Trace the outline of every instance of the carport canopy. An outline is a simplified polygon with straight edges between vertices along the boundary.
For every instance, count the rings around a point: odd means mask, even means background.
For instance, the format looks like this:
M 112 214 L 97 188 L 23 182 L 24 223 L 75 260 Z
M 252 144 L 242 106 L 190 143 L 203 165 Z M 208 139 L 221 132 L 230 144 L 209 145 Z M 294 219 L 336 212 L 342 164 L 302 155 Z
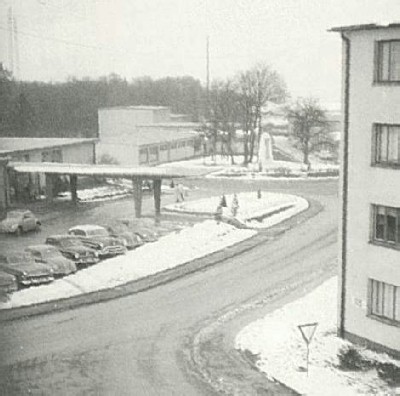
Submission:
M 133 186 L 136 218 L 141 216 L 142 192 L 142 180 L 147 179 L 153 180 L 155 207 L 156 215 L 160 214 L 161 200 L 161 183 L 162 179 L 184 178 L 189 177 L 198 176 L 204 172 L 200 170 L 168 167 L 139 167 L 112 165 L 79 164 L 67 163 L 49 163 L 45 162 L 41 163 L 27 162 L 9 162 L 6 167 L 20 173 L 44 173 L 46 176 L 46 195 L 48 200 L 52 200 L 53 196 L 52 189 L 54 175 L 68 175 L 70 179 L 71 196 L 73 201 L 77 202 L 77 176 L 92 176 L 122 178 L 128 178 L 132 180 Z

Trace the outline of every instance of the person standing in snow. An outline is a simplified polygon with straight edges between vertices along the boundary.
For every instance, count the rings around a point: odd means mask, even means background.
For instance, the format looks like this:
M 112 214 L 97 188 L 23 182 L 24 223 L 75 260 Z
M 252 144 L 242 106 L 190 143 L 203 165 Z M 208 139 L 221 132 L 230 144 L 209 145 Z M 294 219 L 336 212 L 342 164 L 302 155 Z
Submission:
M 180 201 L 180 196 L 179 185 L 177 184 L 175 184 L 174 191 L 175 193 L 176 203 L 179 203 Z
M 234 194 L 234 195 L 231 206 L 231 212 L 233 217 L 236 217 L 238 210 L 239 207 L 238 198 L 236 194 Z
M 179 183 L 178 186 L 179 198 L 180 196 L 181 201 L 184 201 L 184 187 L 182 183 Z

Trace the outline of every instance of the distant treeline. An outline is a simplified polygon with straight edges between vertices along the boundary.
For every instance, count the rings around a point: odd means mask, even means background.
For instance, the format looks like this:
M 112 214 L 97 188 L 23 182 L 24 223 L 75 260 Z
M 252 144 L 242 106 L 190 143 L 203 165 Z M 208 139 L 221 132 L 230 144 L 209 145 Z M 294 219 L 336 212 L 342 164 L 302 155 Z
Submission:
M 169 106 L 174 113 L 187 114 L 192 116 L 193 121 L 199 121 L 204 114 L 206 93 L 199 80 L 189 76 L 181 77 L 170 77 L 155 79 L 148 77 L 143 77 L 135 79 L 130 82 L 115 74 L 97 79 L 91 79 L 87 78 L 80 80 L 73 78 L 61 83 L 27 82 L 17 82 L 12 77 L 0 64 L 0 136 L 59 137 L 95 137 L 97 133 L 97 112 L 99 107 L 129 105 L 150 105 Z

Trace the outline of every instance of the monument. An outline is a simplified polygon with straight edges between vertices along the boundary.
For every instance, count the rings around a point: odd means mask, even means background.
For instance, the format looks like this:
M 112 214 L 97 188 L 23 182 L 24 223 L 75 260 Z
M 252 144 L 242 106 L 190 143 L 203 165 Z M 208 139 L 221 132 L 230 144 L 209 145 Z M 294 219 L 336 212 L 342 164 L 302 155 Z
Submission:
M 273 158 L 272 143 L 272 139 L 269 133 L 265 132 L 263 132 L 260 138 L 260 141 L 258 153 L 258 158 L 259 170 L 261 171 L 265 170 L 268 166 L 274 160 Z

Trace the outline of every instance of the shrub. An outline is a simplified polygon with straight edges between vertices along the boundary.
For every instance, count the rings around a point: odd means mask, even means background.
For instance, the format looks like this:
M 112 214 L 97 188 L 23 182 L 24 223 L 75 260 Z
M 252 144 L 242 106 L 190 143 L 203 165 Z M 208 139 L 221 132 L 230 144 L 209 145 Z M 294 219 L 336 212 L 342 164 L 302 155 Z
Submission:
M 340 349 L 338 355 L 339 363 L 339 367 L 343 370 L 359 371 L 368 369 L 374 366 L 372 362 L 364 358 L 361 354 L 358 349 L 353 346 L 345 346 Z
M 391 363 L 377 363 L 377 369 L 378 375 L 381 379 L 385 381 L 391 386 L 400 386 L 400 367 L 397 366 Z

